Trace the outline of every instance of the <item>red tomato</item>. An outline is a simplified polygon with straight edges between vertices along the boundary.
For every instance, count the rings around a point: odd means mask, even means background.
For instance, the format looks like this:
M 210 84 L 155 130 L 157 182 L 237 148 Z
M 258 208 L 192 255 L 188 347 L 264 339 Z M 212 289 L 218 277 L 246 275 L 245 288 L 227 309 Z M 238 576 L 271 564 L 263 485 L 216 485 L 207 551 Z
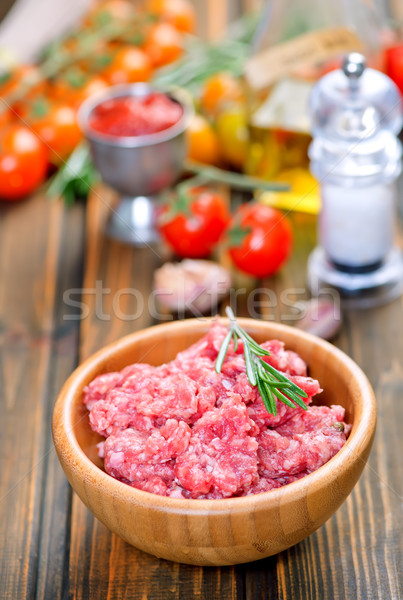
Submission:
M 216 192 L 205 188 L 194 188 L 186 198 L 181 197 L 170 207 L 166 207 L 162 215 L 160 225 L 160 231 L 164 239 L 172 248 L 178 256 L 190 258 L 203 258 L 209 256 L 214 246 L 218 242 L 230 219 L 230 215 L 225 198 Z M 169 219 L 168 212 L 172 210 L 174 214 Z
M 36 189 L 45 179 L 48 163 L 46 149 L 39 139 L 27 127 L 17 124 L 9 124 L 1 131 L 0 138 L 0 199 L 11 201 L 22 198 Z
M 50 103 L 43 101 L 28 114 L 26 118 L 39 138 L 44 142 L 48 149 L 49 162 L 53 164 L 58 165 L 66 159 L 74 149 L 81 139 L 82 135 L 77 123 L 76 116 L 76 112 L 69 104 L 63 103 Z
M 53 98 L 61 102 L 66 102 L 74 108 L 78 108 L 85 99 L 107 88 L 108 84 L 104 79 L 96 75 L 89 75 L 82 70 L 78 68 L 73 67 L 54 80 L 52 86 L 51 90 Z
M 117 51 L 110 64 L 104 72 L 105 76 L 111 84 L 119 84 L 139 82 L 144 82 L 150 79 L 152 72 L 152 67 L 151 60 L 145 52 L 139 48 L 130 46 L 126 46 L 121 48 Z
M 12 110 L 7 109 L 3 109 L 3 107 L 0 99 L 0 129 L 2 129 L 9 123 L 13 120 L 14 116 Z
M 195 30 L 196 18 L 196 12 L 194 7 L 189 0 L 148 0 L 147 7 L 151 13 L 159 16 L 163 20 L 168 22 L 174 26 L 179 31 L 189 33 L 193 33 Z
M 392 79 L 399 89 L 403 95 L 403 45 L 399 45 L 385 49 L 385 71 L 388 76 Z
M 84 25 L 88 27 L 95 27 L 103 26 L 110 23 L 118 22 L 126 23 L 135 16 L 135 4 L 127 0 L 107 0 L 102 2 L 97 2 L 84 20 Z
M 26 85 L 30 86 L 28 91 L 24 95 L 25 99 L 32 99 L 35 95 L 44 91 L 46 87 L 46 83 L 40 75 L 38 67 L 28 64 L 19 66 L 9 73 L 7 73 L 0 77 L 0 95 L 3 96 L 13 93 L 18 90 L 21 86 Z
M 151 27 L 144 49 L 151 61 L 154 67 L 161 67 L 174 61 L 180 57 L 183 52 L 182 39 L 180 34 L 171 24 L 162 22 L 156 24 Z
M 228 233 L 230 254 L 235 265 L 244 272 L 259 278 L 270 276 L 280 268 L 290 255 L 292 247 L 293 236 L 290 224 L 283 214 L 274 208 L 256 203 L 250 203 L 241 206 L 235 214 L 231 222 Z
M 27 89 L 21 99 L 12 102 L 12 112 L 20 115 L 25 111 L 29 102 L 35 99 L 37 95 L 47 93 L 49 85 L 47 81 L 44 80 L 40 74 L 38 67 L 31 65 L 21 65 L 11 72 L 7 73 L 0 77 L 0 96 L 5 98 L 7 102 L 12 95 L 21 91 L 23 87 L 27 86 Z

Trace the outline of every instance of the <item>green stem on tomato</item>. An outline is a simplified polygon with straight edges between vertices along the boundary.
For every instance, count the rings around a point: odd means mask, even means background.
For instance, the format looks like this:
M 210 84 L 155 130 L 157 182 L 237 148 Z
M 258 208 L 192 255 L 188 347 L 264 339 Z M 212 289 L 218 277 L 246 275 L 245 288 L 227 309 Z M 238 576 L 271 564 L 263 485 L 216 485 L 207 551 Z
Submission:
M 186 195 L 190 190 L 200 186 L 204 186 L 209 183 L 209 179 L 202 174 L 198 174 L 191 177 L 177 184 L 175 187 L 179 195 Z

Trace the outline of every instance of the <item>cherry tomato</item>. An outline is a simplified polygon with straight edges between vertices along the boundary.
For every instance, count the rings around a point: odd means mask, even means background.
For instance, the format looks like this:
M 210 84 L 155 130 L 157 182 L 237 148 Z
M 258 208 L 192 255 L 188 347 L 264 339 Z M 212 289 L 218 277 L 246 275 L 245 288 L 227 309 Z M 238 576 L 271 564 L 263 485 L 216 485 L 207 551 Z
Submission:
M 102 78 L 103 74 L 101 72 L 112 60 L 112 48 L 115 49 L 115 42 L 104 40 L 106 39 L 95 39 L 91 46 L 91 53 L 85 54 L 80 58 L 75 59 L 74 66 L 67 71 L 78 69 L 88 77 L 92 74 L 99 73 Z M 82 48 L 81 43 L 78 38 L 69 39 L 62 43 L 62 50 L 67 54 L 79 53 Z M 50 93 L 52 90 L 53 85 L 50 85 Z
M 1 102 L 0 103 L 0 129 L 2 129 L 9 123 L 13 120 L 14 115 L 12 111 L 8 109 L 4 109 Z
M 135 9 L 134 4 L 127 0 L 104 0 L 106 1 L 97 3 L 87 16 L 84 22 L 84 25 L 97 27 L 102 26 L 111 22 L 126 22 L 131 19 L 132 19 L 135 13 Z
M 147 7 L 150 12 L 158 16 L 163 20 L 171 24 L 179 31 L 189 33 L 195 32 L 196 14 L 193 5 L 187 0 L 149 0 Z
M 107 81 L 99 76 L 90 76 L 82 70 L 78 68 L 71 68 L 66 72 L 55 80 L 52 85 L 52 97 L 61 102 L 65 102 L 77 109 L 83 101 L 92 95 L 108 87 Z
M 39 70 L 36 66 L 27 64 L 28 65 L 21 65 L 9 73 L 6 73 L 0 77 L 0 96 L 7 95 L 14 92 L 22 86 L 29 85 L 29 89 L 25 95 L 27 99 L 31 98 L 39 93 L 43 92 L 46 87 L 46 83 L 40 76 Z
M 393 46 L 385 50 L 385 71 L 388 76 L 392 79 L 399 89 L 403 95 L 403 45 L 396 45 L 398 46 Z
M 228 236 L 230 255 L 235 265 L 244 272 L 259 278 L 270 276 L 278 270 L 288 258 L 292 250 L 293 236 L 292 230 L 289 222 L 281 212 L 271 207 L 255 203 L 251 203 L 240 206 L 229 225 Z
M 186 197 L 180 196 L 173 205 L 164 209 L 161 216 L 160 225 L 160 230 L 163 238 L 178 256 L 190 258 L 203 258 L 210 255 L 214 246 L 218 242 L 230 219 L 230 215 L 225 198 L 218 193 L 207 188 L 193 188 Z
M 180 57 L 183 52 L 182 41 L 181 35 L 173 26 L 168 23 L 157 23 L 151 27 L 144 48 L 154 67 L 160 67 L 172 62 Z
M 19 100 L 12 102 L 12 112 L 21 115 L 25 110 L 29 102 L 35 99 L 37 95 L 46 93 L 48 88 L 48 84 L 41 76 L 38 68 L 33 65 L 21 65 L 11 72 L 7 73 L 0 77 L 0 96 L 5 98 L 6 100 L 15 93 L 20 91 L 24 86 L 28 86 L 23 97 Z
M 241 101 L 244 96 L 242 86 L 240 80 L 235 77 L 230 73 L 224 72 L 220 72 L 208 78 L 203 85 L 200 100 L 200 106 L 202 111 L 208 114 L 213 115 L 217 113 L 225 104 Z
M 188 157 L 193 161 L 215 165 L 220 164 L 220 147 L 217 134 L 206 118 L 201 115 L 195 115 L 190 122 L 186 131 L 188 146 Z
M 132 46 L 124 46 L 119 49 L 114 56 L 110 64 L 104 72 L 106 79 L 112 84 L 119 84 L 139 82 L 144 82 L 150 79 L 152 72 L 152 67 L 151 60 L 145 52 L 139 48 Z
M 45 100 L 40 101 L 42 102 L 34 104 L 32 109 L 28 114 L 26 118 L 34 131 L 45 144 L 48 150 L 49 162 L 53 164 L 58 165 L 67 158 L 82 138 L 82 135 L 77 123 L 76 116 L 76 112 L 68 103 L 50 103 Z
M 36 189 L 45 179 L 48 163 L 46 149 L 42 143 L 30 129 L 19 124 L 11 123 L 2 130 L 0 136 L 0 198 L 9 201 L 17 200 L 24 197 Z

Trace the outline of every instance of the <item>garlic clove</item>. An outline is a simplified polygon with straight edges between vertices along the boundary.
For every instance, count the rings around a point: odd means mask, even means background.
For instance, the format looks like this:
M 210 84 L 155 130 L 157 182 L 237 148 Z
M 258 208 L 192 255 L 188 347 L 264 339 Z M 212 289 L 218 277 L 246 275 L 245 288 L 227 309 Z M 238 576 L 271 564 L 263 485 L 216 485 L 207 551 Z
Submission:
M 297 302 L 296 307 L 301 311 L 302 317 L 294 324 L 298 328 L 327 340 L 333 339 L 341 328 L 342 321 L 339 303 L 336 302 L 329 298 L 312 298 L 311 300 L 303 302 Z
M 200 313 L 204 314 L 213 308 L 228 294 L 231 284 L 231 275 L 226 269 L 217 263 L 205 260 L 186 259 L 178 263 L 166 263 L 154 273 L 153 291 L 161 306 L 171 311 L 180 312 L 187 312 L 196 316 Z

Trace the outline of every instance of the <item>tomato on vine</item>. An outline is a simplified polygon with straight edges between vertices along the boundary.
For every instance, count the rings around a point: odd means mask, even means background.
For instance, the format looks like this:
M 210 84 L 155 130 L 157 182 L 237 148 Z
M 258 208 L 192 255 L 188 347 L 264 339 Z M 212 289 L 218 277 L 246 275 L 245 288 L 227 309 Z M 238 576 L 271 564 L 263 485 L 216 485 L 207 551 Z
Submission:
M 48 150 L 49 162 L 53 164 L 58 165 L 66 159 L 74 149 L 82 138 L 82 135 L 78 125 L 74 108 L 67 103 L 63 102 L 49 102 L 45 99 L 41 99 L 33 103 L 29 111 L 24 116 L 34 131 L 46 146 Z
M 164 207 L 160 218 L 159 229 L 164 240 L 175 252 L 179 257 L 188 258 L 204 258 L 210 255 L 214 247 L 220 239 L 230 219 L 230 214 L 225 197 L 217 192 L 205 187 L 197 187 L 184 191 L 180 191 L 177 197 L 171 205 Z
M 163 20 L 168 22 L 172 25 L 179 31 L 189 33 L 195 32 L 196 16 L 195 8 L 189 0 L 148 0 L 147 7 L 150 12 Z
M 183 47 L 181 34 L 170 23 L 160 22 L 151 27 L 145 44 L 143 48 L 146 53 L 149 57 L 153 66 L 156 67 L 161 67 L 174 61 L 182 55 L 183 51 Z
M 134 4 L 128 0 L 106 0 L 102 2 L 95 3 L 93 8 L 90 11 L 84 21 L 84 25 L 88 27 L 102 27 L 112 22 L 126 22 L 133 18 L 135 13 L 135 8 Z
M 107 88 L 108 85 L 105 79 L 97 75 L 90 75 L 82 69 L 78 67 L 72 67 L 54 80 L 52 84 L 51 91 L 52 98 L 60 102 L 65 102 L 77 109 L 83 101 L 89 97 Z
M 34 65 L 27 64 L 25 65 L 21 65 L 9 72 L 4 73 L 0 77 L 0 95 L 5 96 L 13 93 L 19 89 L 20 87 L 29 86 L 28 91 L 24 94 L 25 99 L 31 99 L 37 95 L 44 92 L 47 86 L 46 81 L 41 76 L 39 68 Z
M 104 75 L 111 84 L 119 84 L 139 82 L 144 82 L 149 80 L 152 74 L 152 64 L 150 59 L 146 53 L 141 49 L 134 46 L 122 46 L 114 55 L 109 65 L 104 72 Z
M 285 262 L 291 254 L 293 239 L 293 233 L 289 222 L 283 213 L 271 207 L 253 202 L 241 206 L 234 215 L 227 232 L 227 244 L 231 258 L 236 266 L 246 273 L 259 278 L 267 277 L 275 273 Z
M 1 200 L 13 201 L 23 198 L 35 190 L 45 179 L 48 163 L 46 149 L 44 145 L 30 129 L 17 123 L 10 123 L 1 130 L 0 137 L 0 196 Z

